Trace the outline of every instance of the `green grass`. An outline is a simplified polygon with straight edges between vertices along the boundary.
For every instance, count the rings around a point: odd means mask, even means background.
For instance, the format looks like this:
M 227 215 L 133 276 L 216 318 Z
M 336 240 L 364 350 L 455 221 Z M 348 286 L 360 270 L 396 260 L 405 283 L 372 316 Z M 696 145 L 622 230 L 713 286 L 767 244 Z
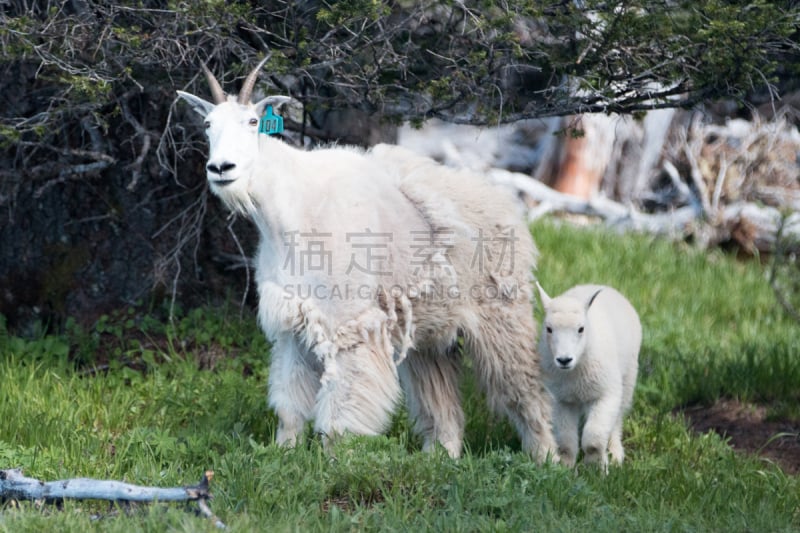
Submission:
M 754 261 L 740 262 L 717 251 L 707 252 L 642 236 L 621 238 L 598 230 L 579 231 L 565 227 L 540 226 L 534 230 L 542 255 L 539 265 L 539 278 L 550 294 L 556 294 L 575 284 L 589 281 L 615 286 L 631 300 L 642 318 L 644 332 L 643 347 L 640 357 L 640 380 L 639 397 L 649 405 L 664 409 L 686 404 L 711 402 L 720 396 L 734 397 L 745 401 L 774 403 L 785 406 L 800 404 L 800 360 L 797 349 L 800 338 L 800 325 L 790 319 L 779 306 L 768 284 L 764 270 Z
M 89 332 L 71 325 L 67 336 L 23 340 L 7 336 L 0 322 L 0 468 L 22 467 L 27 475 L 48 480 L 72 477 L 114 478 L 144 485 L 173 486 L 196 483 L 205 469 L 214 469 L 212 510 L 234 531 L 398 530 L 443 531 L 800 531 L 800 481 L 761 459 L 737 454 L 717 435 L 694 436 L 672 412 L 677 406 L 729 397 L 769 403 L 782 413 L 796 411 L 800 398 L 800 362 L 796 356 L 798 326 L 781 314 L 759 265 L 656 240 L 541 224 L 533 228 L 542 255 L 537 276 L 552 295 L 580 282 L 608 283 L 622 290 L 640 311 L 645 331 L 635 408 L 625 424 L 626 464 L 604 477 L 594 469 L 581 467 L 575 472 L 553 465 L 538 467 L 524 455 L 510 426 L 487 412 L 471 379 L 463 386 L 467 428 L 465 457 L 454 462 L 442 453 L 423 454 L 404 414 L 399 412 L 387 437 L 343 439 L 329 455 L 312 436 L 294 451 L 271 446 L 276 421 L 265 400 L 269 353 L 251 315 L 233 307 L 197 310 L 183 314 L 172 326 L 128 310 L 103 319 Z M 105 503 L 68 501 L 63 507 L 0 504 L 0 531 L 212 531 L 213 525 L 175 505 L 148 505 L 111 516 Z M 108 369 L 90 374 L 82 369 L 111 357 Z M 93 512 L 108 516 L 93 521 Z

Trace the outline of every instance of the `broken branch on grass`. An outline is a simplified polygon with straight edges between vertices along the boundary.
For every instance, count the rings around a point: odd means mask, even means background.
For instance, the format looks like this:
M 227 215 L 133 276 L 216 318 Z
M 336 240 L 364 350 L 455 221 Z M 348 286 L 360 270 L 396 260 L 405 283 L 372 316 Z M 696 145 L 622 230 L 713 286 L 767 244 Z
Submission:
M 60 502 L 66 499 L 74 499 L 83 500 L 90 499 L 129 502 L 160 502 L 193 501 L 197 502 L 201 514 L 214 521 L 217 527 L 224 528 L 225 526 L 211 511 L 206 502 L 213 497 L 208 490 L 210 481 L 213 477 L 213 470 L 206 471 L 198 485 L 169 488 L 152 487 L 135 485 L 114 480 L 102 480 L 87 478 L 76 478 L 47 482 L 24 476 L 20 469 L 0 469 L 0 500 L 24 500 L 52 502 Z

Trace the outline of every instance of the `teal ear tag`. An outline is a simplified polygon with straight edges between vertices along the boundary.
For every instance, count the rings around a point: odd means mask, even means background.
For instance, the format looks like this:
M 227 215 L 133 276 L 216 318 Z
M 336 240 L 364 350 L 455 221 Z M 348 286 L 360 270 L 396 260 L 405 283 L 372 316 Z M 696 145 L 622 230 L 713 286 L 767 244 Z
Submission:
M 284 130 L 283 119 L 281 116 L 274 114 L 272 106 L 267 106 L 264 117 L 263 115 L 259 122 L 259 132 L 268 135 L 272 135 L 282 133 Z

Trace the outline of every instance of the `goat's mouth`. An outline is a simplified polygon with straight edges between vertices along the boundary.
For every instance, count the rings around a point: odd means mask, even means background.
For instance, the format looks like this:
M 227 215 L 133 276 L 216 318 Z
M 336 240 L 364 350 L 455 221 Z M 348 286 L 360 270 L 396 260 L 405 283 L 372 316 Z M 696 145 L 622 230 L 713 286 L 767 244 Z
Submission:
M 211 184 L 222 187 L 226 186 L 236 181 L 236 179 L 212 179 L 210 180 L 209 180 Z

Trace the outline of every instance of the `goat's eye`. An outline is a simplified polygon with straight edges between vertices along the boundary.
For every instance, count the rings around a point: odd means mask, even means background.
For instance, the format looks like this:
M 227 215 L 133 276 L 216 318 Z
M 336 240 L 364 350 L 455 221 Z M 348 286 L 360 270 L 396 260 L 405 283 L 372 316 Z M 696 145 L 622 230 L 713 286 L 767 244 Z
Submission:
M 249 125 L 252 126 L 257 126 L 259 122 L 260 121 L 256 118 L 251 118 L 249 121 Z
M 584 328 L 585 327 L 581 326 L 578 329 L 578 333 L 581 334 L 584 332 Z
M 205 129 L 209 129 L 211 124 L 210 121 L 205 121 L 204 123 L 204 127 Z
M 552 327 L 548 326 L 547 325 L 546 330 L 548 334 L 552 334 Z

